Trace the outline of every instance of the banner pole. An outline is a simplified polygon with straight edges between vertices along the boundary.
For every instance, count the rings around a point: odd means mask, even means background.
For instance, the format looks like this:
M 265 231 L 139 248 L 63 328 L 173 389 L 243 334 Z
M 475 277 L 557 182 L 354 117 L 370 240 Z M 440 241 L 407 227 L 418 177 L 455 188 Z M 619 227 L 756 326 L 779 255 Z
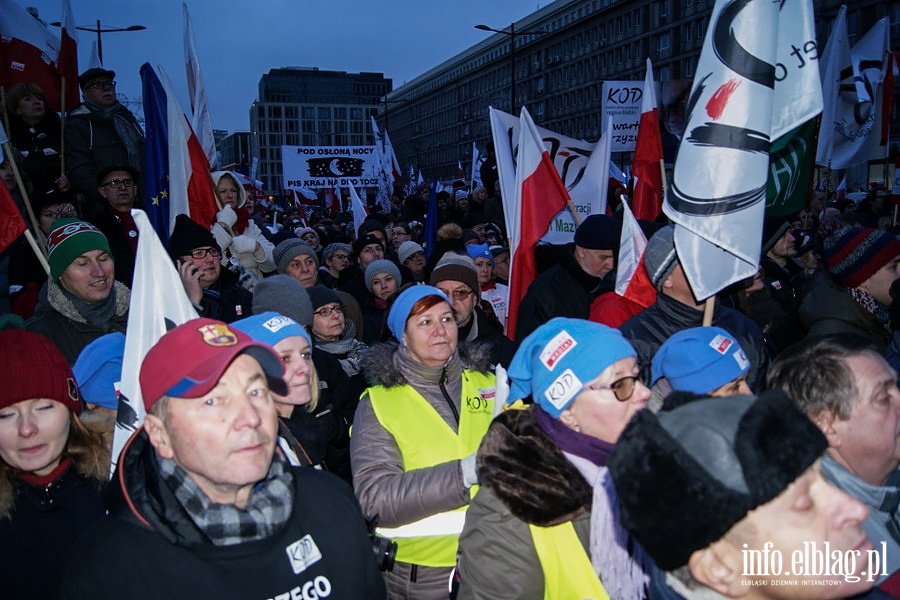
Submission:
M 705 300 L 704 309 L 703 319 L 702 324 L 704 327 L 708 327 L 712 325 L 713 314 L 714 310 L 716 296 L 714 295 Z

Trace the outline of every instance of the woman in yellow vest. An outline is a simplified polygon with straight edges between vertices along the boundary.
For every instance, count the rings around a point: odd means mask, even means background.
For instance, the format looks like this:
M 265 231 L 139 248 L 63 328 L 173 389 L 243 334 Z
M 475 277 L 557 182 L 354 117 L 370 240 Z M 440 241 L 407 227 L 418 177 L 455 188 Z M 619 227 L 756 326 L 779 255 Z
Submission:
M 614 519 L 614 495 L 605 463 L 630 417 L 646 405 L 651 393 L 638 378 L 639 370 L 634 349 L 618 330 L 580 319 L 554 318 L 531 333 L 523 342 L 509 367 L 510 389 L 509 400 L 532 398 L 534 405 L 520 410 L 506 410 L 495 419 L 479 451 L 477 463 L 482 488 L 470 506 L 460 542 L 460 599 L 525 599 L 568 600 L 601 599 L 629 600 L 645 597 L 652 562 Z
M 461 353 L 457 347 L 457 328 L 453 310 L 445 294 L 432 286 L 415 285 L 400 293 L 388 312 L 387 324 L 398 343 L 376 345 L 369 352 L 363 368 L 371 384 L 361 399 L 355 417 L 350 446 L 354 488 L 367 519 L 377 519 L 379 534 L 398 542 L 395 566 L 385 574 L 391 598 L 447 599 L 449 581 L 468 504 L 478 487 L 474 456 L 492 418 L 495 392 L 494 375 L 487 371 L 488 354 L 484 348 L 463 348 Z

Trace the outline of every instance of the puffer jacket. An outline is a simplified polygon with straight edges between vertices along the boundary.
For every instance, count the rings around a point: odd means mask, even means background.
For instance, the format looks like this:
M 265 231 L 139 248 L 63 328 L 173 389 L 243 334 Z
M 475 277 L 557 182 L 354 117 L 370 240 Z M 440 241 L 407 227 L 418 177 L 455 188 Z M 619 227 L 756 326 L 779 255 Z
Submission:
M 360 400 L 355 417 L 350 444 L 351 462 L 355 492 L 367 518 L 379 517 L 379 526 L 394 527 L 410 523 L 431 515 L 461 507 L 469 503 L 469 492 L 463 481 L 460 461 L 453 461 L 404 473 L 401 453 L 393 437 L 381 424 L 374 413 L 367 392 Z M 363 369 L 372 385 L 381 385 L 391 388 L 410 385 L 421 394 L 455 432 L 458 428 L 457 419 L 441 391 L 442 383 L 458 414 L 460 410 L 463 368 L 486 372 L 489 357 L 483 345 L 463 345 L 444 367 L 428 367 L 413 361 L 395 342 L 375 345 L 365 356 Z
M 631 342 L 638 354 L 640 363 L 646 367 L 650 365 L 653 356 L 661 345 L 672 335 L 685 329 L 702 326 L 703 312 L 686 305 L 664 294 L 658 294 L 656 303 L 624 323 L 620 328 L 623 335 Z M 757 324 L 748 317 L 737 311 L 717 303 L 713 314 L 712 325 L 720 327 L 735 336 L 751 363 L 747 381 L 753 391 L 758 392 L 764 390 L 765 378 L 769 363 L 769 357 L 762 334 Z
M 63 293 L 58 284 L 48 281 L 41 289 L 34 316 L 26 322 L 26 328 L 46 337 L 60 349 L 70 364 L 74 363 L 84 347 L 99 337 L 108 333 L 118 332 L 125 333 L 130 299 L 130 290 L 118 280 L 114 284 L 115 301 L 116 305 L 114 315 L 108 322 L 98 325 L 90 324 L 77 310 L 75 306 Z
M 312 468 L 292 467 L 295 502 L 289 521 L 267 537 L 231 545 L 215 545 L 192 521 L 160 474 L 155 452 L 145 431 L 139 430 L 124 447 L 108 496 L 109 514 L 71 552 L 72 558 L 63 577 L 61 599 L 68 600 L 82 599 L 111 600 L 116 598 L 149 599 L 246 598 L 319 597 L 331 600 L 381 599 L 385 597 L 384 583 L 376 567 L 364 522 L 350 488 L 329 474 Z
M 864 336 L 876 345 L 879 351 L 883 353 L 891 338 L 890 332 L 870 313 L 852 299 L 848 290 L 824 278 L 819 280 L 801 304 L 799 310 L 801 322 L 808 328 L 808 337 L 830 334 L 843 334 L 852 333 Z

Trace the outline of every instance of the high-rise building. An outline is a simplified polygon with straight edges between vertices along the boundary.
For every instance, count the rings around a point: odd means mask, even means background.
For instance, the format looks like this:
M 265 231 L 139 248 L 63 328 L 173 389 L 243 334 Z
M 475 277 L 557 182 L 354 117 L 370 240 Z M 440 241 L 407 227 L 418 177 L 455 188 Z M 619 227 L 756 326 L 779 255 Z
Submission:
M 380 73 L 351 73 L 310 68 L 291 67 L 271 70 L 260 78 L 258 98 L 250 108 L 250 142 L 252 155 L 259 158 L 257 178 L 262 180 L 267 193 L 279 194 L 282 186 L 281 146 L 352 145 L 374 144 L 370 123 L 370 115 L 376 114 L 380 99 L 392 90 L 392 81 Z
M 233 132 L 223 137 L 221 141 L 217 143 L 219 154 L 219 164 L 220 168 L 235 171 L 248 172 L 251 160 L 250 137 L 250 132 Z
M 388 128 L 402 168 L 413 165 L 432 176 L 451 177 L 459 160 L 471 160 L 472 141 L 484 145 L 490 137 L 488 106 L 510 112 L 513 80 L 515 113 L 524 104 L 538 124 L 569 136 L 594 141 L 600 137 L 602 84 L 604 80 L 644 80 L 646 57 L 652 60 L 657 81 L 693 78 L 715 0 L 557 0 L 512 24 L 487 24 L 500 31 L 433 68 L 388 94 L 379 110 L 379 124 Z M 854 0 L 846 1 L 851 44 L 881 17 L 892 16 L 891 45 L 897 49 L 900 30 L 900 1 Z M 835 0 L 814 0 L 819 42 L 823 48 L 841 1 Z

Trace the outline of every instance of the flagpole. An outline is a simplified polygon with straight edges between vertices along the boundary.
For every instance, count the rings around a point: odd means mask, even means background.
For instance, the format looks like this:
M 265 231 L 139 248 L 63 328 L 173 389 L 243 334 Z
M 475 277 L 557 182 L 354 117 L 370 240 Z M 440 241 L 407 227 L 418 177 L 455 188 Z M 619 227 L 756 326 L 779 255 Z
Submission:
M 40 232 L 39 223 L 35 216 L 17 164 L 9 141 L 3 143 L 4 152 L 9 158 L 9 162 L 11 166 L 20 192 L 23 198 L 27 213 L 35 232 Z M 45 242 L 42 233 L 40 237 L 42 251 L 45 246 Z
M 26 238 L 36 257 L 48 276 L 50 275 L 50 270 L 49 265 L 31 230 L 26 228 L 24 233 Z
M 60 177 L 65 177 L 65 136 L 64 132 L 66 116 L 66 78 L 64 74 L 61 78 L 61 99 L 60 112 L 61 116 L 60 149 L 60 164 L 61 168 L 60 173 Z
M 704 327 L 708 327 L 712 325 L 713 316 L 716 296 L 714 295 L 709 297 L 705 300 L 703 317 L 702 324 Z

